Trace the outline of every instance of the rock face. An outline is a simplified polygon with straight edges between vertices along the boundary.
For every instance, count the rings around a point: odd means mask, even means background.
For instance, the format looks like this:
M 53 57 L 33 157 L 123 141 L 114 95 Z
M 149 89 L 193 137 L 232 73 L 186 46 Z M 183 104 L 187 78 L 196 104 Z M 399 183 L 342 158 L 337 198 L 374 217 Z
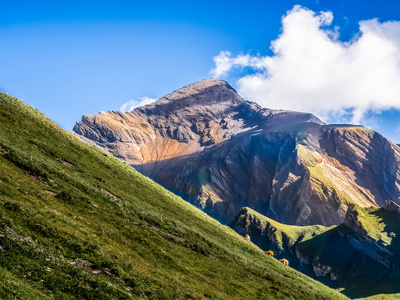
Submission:
M 277 259 L 284 258 L 288 259 L 291 266 L 333 287 L 343 287 L 345 294 L 351 297 L 364 297 L 381 293 L 400 293 L 400 287 L 398 283 L 400 276 L 400 206 L 388 200 L 382 208 L 362 208 L 356 205 L 350 205 L 343 223 L 336 226 L 326 227 L 318 225 L 310 226 L 292 226 L 279 223 L 260 214 L 249 208 L 243 208 L 234 218 L 229 225 L 241 235 L 249 234 L 251 241 L 266 251 L 273 250 Z
M 388 199 L 400 204 L 400 148 L 376 132 L 360 126 L 344 125 L 326 125 L 312 114 L 263 108 L 255 103 L 243 100 L 229 84 L 220 80 L 208 79 L 185 87 L 168 95 L 149 105 L 137 108 L 128 113 L 112 112 L 103 112 L 93 115 L 86 115 L 74 126 L 74 132 L 79 138 L 100 148 L 126 162 L 142 173 L 201 208 L 224 223 L 228 222 L 246 205 L 263 214 L 286 224 L 306 225 L 319 224 L 326 225 L 339 224 L 344 220 L 348 206 L 354 205 L 379 207 Z

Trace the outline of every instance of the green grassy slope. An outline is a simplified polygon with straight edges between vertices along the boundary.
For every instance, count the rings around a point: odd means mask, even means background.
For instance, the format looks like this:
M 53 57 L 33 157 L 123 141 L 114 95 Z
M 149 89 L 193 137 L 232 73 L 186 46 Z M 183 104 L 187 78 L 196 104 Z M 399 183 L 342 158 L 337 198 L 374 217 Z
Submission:
M 344 299 L 342 295 L 264 255 L 262 251 L 229 229 L 119 161 L 95 148 L 82 143 L 56 125 L 39 112 L 10 96 L 0 93 L 0 299 L 44 299 L 48 298 L 65 299 L 128 299 L 132 298 L 171 299 L 181 298 L 242 299 Z
M 400 251 L 400 215 L 393 211 L 389 211 L 382 208 L 362 208 L 356 205 L 352 210 L 352 224 L 343 224 L 298 245 L 298 250 L 310 259 L 318 257 L 319 263 L 329 266 L 337 273 L 339 285 L 346 287 L 345 293 L 353 298 L 372 296 L 379 294 L 388 294 L 383 299 L 400 299 L 400 259 L 399 255 Z
M 369 297 L 373 299 L 400 299 L 400 256 L 400 213 L 382 208 L 362 208 L 358 206 L 353 206 L 346 218 L 345 224 L 330 227 L 318 226 L 294 226 L 282 224 L 264 216 L 249 208 L 243 208 L 230 225 L 240 233 L 250 233 L 253 241 L 265 250 L 272 249 L 277 254 L 277 258 L 284 257 L 289 259 L 291 265 L 311 275 L 315 275 L 313 270 L 318 270 L 320 277 L 316 278 L 328 284 L 342 287 L 344 293 L 352 298 Z M 335 282 L 330 281 L 330 278 L 335 278 Z M 393 207 L 397 206 L 393 203 Z
M 254 220 L 257 225 L 256 228 L 246 228 L 250 231 L 254 230 L 258 231 L 258 238 L 256 231 L 251 235 L 258 239 L 265 239 L 261 236 L 261 232 L 268 231 L 270 240 L 273 240 L 273 246 L 271 243 L 270 247 L 274 248 L 275 252 L 284 253 L 284 250 L 299 242 L 308 240 L 315 236 L 320 234 L 334 227 L 335 226 L 327 227 L 319 225 L 305 226 L 297 226 L 282 224 L 263 215 L 250 208 L 244 207 L 239 213 L 233 222 L 240 226 L 235 226 L 235 224 L 230 224 L 232 228 L 236 229 L 243 228 L 243 224 L 247 223 L 250 225 Z

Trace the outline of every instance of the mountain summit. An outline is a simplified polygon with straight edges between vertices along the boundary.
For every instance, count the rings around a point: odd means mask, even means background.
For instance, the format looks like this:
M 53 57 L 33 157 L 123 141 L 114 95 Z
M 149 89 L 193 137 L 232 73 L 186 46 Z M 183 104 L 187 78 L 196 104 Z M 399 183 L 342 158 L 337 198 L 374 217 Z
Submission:
M 224 223 L 229 222 L 245 205 L 282 223 L 298 225 L 337 225 L 344 220 L 349 205 L 356 204 L 362 207 L 380 207 L 389 199 L 400 204 L 400 148 L 378 133 L 361 126 L 347 125 L 327 125 L 312 114 L 264 108 L 253 102 L 243 100 L 226 81 L 207 79 L 178 90 L 149 105 L 137 108 L 128 113 L 114 112 L 104 112 L 93 115 L 85 115 L 74 127 L 75 135 L 84 141 L 95 145 L 129 164 L 142 173 L 201 208 Z

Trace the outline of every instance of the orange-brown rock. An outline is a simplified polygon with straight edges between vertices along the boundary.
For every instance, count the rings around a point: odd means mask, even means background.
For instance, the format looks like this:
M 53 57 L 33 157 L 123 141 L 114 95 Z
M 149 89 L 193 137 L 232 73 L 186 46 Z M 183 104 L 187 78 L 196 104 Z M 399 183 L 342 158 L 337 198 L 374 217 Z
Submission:
M 343 125 L 326 125 L 312 114 L 263 108 L 256 104 L 242 99 L 228 83 L 214 79 L 208 79 L 180 89 L 151 104 L 137 108 L 128 113 L 114 112 L 104 112 L 94 115 L 85 115 L 74 127 L 75 135 L 128 163 L 138 170 L 225 223 L 232 219 L 241 207 L 248 206 L 271 218 L 287 224 L 306 225 L 316 224 L 329 225 L 342 223 L 349 204 L 356 203 L 362 206 L 382 206 L 387 199 L 400 204 L 400 148 L 378 133 L 361 126 Z

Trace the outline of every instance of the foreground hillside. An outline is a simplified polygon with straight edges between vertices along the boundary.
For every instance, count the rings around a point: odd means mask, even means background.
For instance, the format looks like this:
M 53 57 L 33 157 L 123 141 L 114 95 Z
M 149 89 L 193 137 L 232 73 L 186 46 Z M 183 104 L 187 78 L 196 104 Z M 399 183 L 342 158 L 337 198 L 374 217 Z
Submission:
M 127 165 L 95 148 L 82 143 L 61 129 L 43 115 L 20 101 L 0 93 L 0 299 L 44 299 L 48 298 L 65 299 L 119 299 L 142 298 L 157 299 L 196 298 L 230 299 L 345 299 L 342 295 L 264 255 L 262 251 L 232 231 L 138 173 Z
M 242 99 L 228 83 L 214 79 L 208 79 L 185 87 L 170 94 L 149 105 L 139 107 L 128 113 L 110 112 L 84 116 L 74 127 L 75 134 L 84 141 L 95 145 L 133 166 L 137 170 L 198 206 L 206 212 L 226 224 L 246 205 L 279 222 L 296 225 L 336 225 L 342 223 L 349 205 L 357 204 L 363 207 L 381 207 L 387 199 L 400 204 L 400 148 L 378 133 L 361 126 L 343 125 L 327 125 L 311 114 L 291 111 L 272 110 Z
M 388 201 L 382 208 L 362 208 L 356 205 L 349 208 L 343 224 L 336 226 L 326 227 L 317 225 L 304 227 L 281 224 L 262 215 L 249 208 L 243 208 L 230 225 L 241 234 L 249 233 L 253 242 L 265 249 L 272 249 L 275 253 L 277 258 L 285 257 L 291 262 L 291 266 L 316 278 L 321 281 L 336 287 L 342 287 L 345 294 L 353 298 L 372 296 L 371 299 L 400 299 L 400 255 L 400 206 Z

